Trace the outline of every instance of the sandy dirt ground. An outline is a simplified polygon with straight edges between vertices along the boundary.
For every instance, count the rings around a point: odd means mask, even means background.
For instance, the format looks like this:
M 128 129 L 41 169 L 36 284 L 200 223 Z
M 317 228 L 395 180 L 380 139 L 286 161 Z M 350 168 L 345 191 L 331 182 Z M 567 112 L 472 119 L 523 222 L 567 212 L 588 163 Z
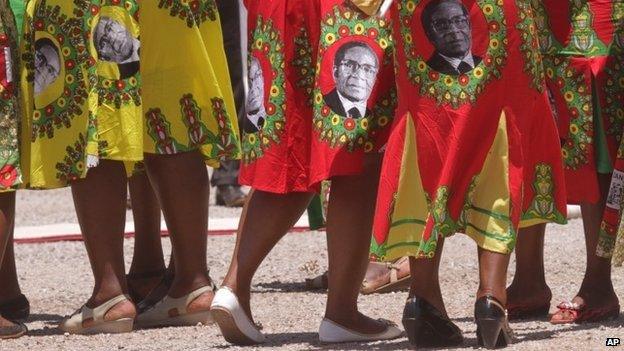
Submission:
M 32 315 L 27 324 L 30 330 L 28 336 L 16 340 L 0 341 L 0 350 L 201 350 L 240 349 L 228 345 L 222 338 L 216 326 L 204 326 L 142 330 L 123 335 L 73 336 L 60 334 L 55 327 L 63 316 L 78 308 L 89 296 L 93 284 L 83 243 L 19 244 L 16 249 L 17 261 L 22 287 L 32 304 Z M 323 345 L 319 343 L 316 335 L 324 310 L 325 293 L 304 291 L 303 280 L 323 271 L 326 266 L 325 235 L 316 231 L 288 235 L 274 250 L 260 269 L 254 282 L 252 306 L 256 320 L 262 324 L 268 336 L 268 343 L 256 349 L 297 350 L 332 349 L 343 350 L 398 350 L 410 348 L 406 339 L 368 344 Z M 464 332 L 465 342 L 461 349 L 472 350 L 477 346 L 472 311 L 477 283 L 476 247 L 469 238 L 459 235 L 447 241 L 441 270 L 442 287 L 449 314 Z M 512 327 L 516 334 L 516 343 L 509 350 L 604 350 L 607 337 L 624 337 L 624 318 L 619 320 L 602 325 L 589 324 L 585 325 L 554 326 L 543 320 L 513 323 Z M 553 304 L 573 296 L 581 281 L 585 263 L 585 256 L 581 222 L 573 219 L 568 226 L 550 226 L 547 233 L 546 256 L 547 279 L 553 291 Z M 42 193 L 22 192 L 19 197 L 17 225 L 27 225 L 74 221 L 73 206 L 67 190 L 60 190 L 42 197 Z M 366 296 L 360 298 L 361 310 L 369 315 L 400 322 L 406 292 Z M 209 237 L 208 261 L 213 279 L 220 281 L 226 272 L 235 237 Z M 613 276 L 616 290 L 624 302 L 624 268 L 615 268 Z M 230 216 L 238 214 L 236 210 L 215 208 L 212 213 L 216 216 Z M 125 250 L 128 267 L 134 240 L 128 239 Z M 170 249 L 169 239 L 162 239 L 167 255 Z M 515 269 L 512 261 L 510 277 Z

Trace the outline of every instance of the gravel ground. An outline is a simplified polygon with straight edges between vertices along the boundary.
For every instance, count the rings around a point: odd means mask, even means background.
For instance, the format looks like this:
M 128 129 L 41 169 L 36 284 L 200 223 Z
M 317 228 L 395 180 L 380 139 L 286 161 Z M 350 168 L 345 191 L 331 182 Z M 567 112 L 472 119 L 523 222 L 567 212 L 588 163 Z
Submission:
M 29 336 L 16 340 L 0 342 L 0 350 L 196 350 L 235 349 L 224 342 L 215 326 L 145 330 L 123 335 L 105 335 L 85 337 L 60 335 L 55 327 L 63 315 L 70 313 L 86 300 L 93 285 L 85 252 L 81 243 L 55 243 L 38 245 L 18 245 L 16 251 L 22 286 L 31 301 L 33 314 L 28 324 Z M 302 280 L 322 271 L 326 265 L 325 238 L 322 233 L 308 232 L 288 235 L 275 249 L 258 272 L 254 287 L 253 308 L 257 321 L 261 322 L 269 338 L 268 343 L 259 349 L 299 350 L 322 349 L 356 349 L 385 350 L 405 349 L 409 346 L 405 338 L 383 343 L 324 346 L 318 343 L 316 334 L 324 308 L 325 294 L 303 291 Z M 475 244 L 462 235 L 447 241 L 442 267 L 442 286 L 449 313 L 465 333 L 465 350 L 476 348 L 475 326 L 472 321 L 472 310 L 477 274 Z M 510 350 L 538 350 L 603 349 L 607 337 L 624 337 L 624 320 L 609 323 L 603 326 L 594 325 L 553 326 L 543 320 L 511 324 L 517 334 L 517 343 Z M 584 267 L 584 250 L 581 221 L 575 220 L 565 227 L 550 225 L 546 249 L 547 278 L 553 290 L 553 302 L 571 298 L 579 285 Z M 406 293 L 361 296 L 360 303 L 362 311 L 372 316 L 381 317 L 399 322 Z M 234 236 L 222 237 L 210 237 L 208 261 L 214 278 L 219 281 L 224 276 L 234 242 Z M 624 268 L 616 268 L 613 275 L 616 289 L 624 300 Z M 129 263 L 133 240 L 127 240 L 126 256 Z M 169 251 L 169 241 L 164 239 L 165 249 Z
M 34 226 L 47 224 L 66 223 L 77 223 L 71 191 L 69 188 L 52 190 L 22 190 L 17 192 L 16 213 L 16 226 Z M 218 206 L 214 206 L 215 202 L 215 191 L 211 191 L 210 198 L 210 216 L 217 218 L 234 218 L 240 216 L 241 210 Z M 127 211 L 126 217 L 127 221 L 132 221 L 132 211 Z

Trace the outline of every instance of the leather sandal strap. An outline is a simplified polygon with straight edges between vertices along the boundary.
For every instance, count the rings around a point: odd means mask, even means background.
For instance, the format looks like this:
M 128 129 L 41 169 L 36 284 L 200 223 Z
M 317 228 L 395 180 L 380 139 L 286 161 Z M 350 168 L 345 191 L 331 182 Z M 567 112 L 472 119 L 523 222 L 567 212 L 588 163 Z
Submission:
M 115 306 L 120 303 L 125 301 L 129 301 L 125 295 L 120 295 L 107 301 L 101 305 L 96 307 L 92 309 L 84 305 L 82 309 L 82 321 L 86 320 L 91 319 L 95 322 L 99 322 L 104 320 L 105 315 Z

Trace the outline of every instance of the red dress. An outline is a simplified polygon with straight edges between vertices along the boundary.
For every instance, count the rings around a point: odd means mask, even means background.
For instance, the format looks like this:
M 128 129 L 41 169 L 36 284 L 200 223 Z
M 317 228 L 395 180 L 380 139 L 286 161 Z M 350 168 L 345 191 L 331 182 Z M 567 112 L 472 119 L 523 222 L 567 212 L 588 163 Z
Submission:
M 316 58 L 316 41 L 312 38 L 318 38 L 318 21 L 314 2 L 297 0 L 246 0 L 245 4 L 248 10 L 249 70 L 249 90 L 246 108 L 246 119 L 242 125 L 243 135 L 243 155 L 239 180 L 241 184 L 249 185 L 256 189 L 276 193 L 301 192 L 310 191 L 309 171 L 311 142 L 310 138 L 312 114 L 312 94 Z
M 396 105 L 396 93 L 391 52 L 393 48 L 387 19 L 367 16 L 345 0 L 302 0 L 262 1 L 246 0 L 249 17 L 249 92 L 246 106 L 247 117 L 243 124 L 243 158 L 239 182 L 261 190 L 274 193 L 317 191 L 321 182 L 334 176 L 358 174 L 361 170 L 365 153 L 378 152 L 387 140 Z
M 518 228 L 544 222 L 565 222 L 565 189 L 559 141 L 546 92 L 534 21 L 529 1 L 464 0 L 460 2 L 435 2 L 427 0 L 395 0 L 390 9 L 396 53 L 398 96 L 399 102 L 395 126 L 389 140 L 382 170 L 371 252 L 376 258 L 391 260 L 402 256 L 431 257 L 435 255 L 438 239 L 459 232 L 467 233 L 483 249 L 508 254 L 513 250 Z
M 590 202 L 595 203 L 599 200 L 598 173 L 611 173 L 624 126 L 624 74 L 621 49 L 624 44 L 621 21 L 624 17 L 624 10 L 618 1 L 592 0 L 580 1 L 542 0 L 533 2 L 535 10 L 549 91 L 552 95 L 559 127 L 567 183 L 568 199 L 570 203 Z
M 393 44 L 390 32 L 391 28 L 388 18 L 366 15 L 348 1 L 340 0 L 319 1 L 321 13 L 319 47 L 314 98 L 314 122 L 313 126 L 310 176 L 312 184 L 338 176 L 359 174 L 362 169 L 364 153 L 378 153 L 387 141 L 396 106 L 396 87 L 394 79 Z

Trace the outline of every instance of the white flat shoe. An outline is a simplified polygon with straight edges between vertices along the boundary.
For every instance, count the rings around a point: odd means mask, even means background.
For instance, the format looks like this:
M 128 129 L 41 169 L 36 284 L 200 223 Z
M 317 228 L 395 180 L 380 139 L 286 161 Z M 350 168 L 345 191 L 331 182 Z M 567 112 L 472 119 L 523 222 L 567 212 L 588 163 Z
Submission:
M 222 287 L 217 292 L 212 302 L 211 311 L 214 320 L 220 328 L 222 334 L 227 341 L 233 344 L 240 345 L 251 345 L 263 343 L 267 338 L 262 334 L 258 328 L 247 316 L 240 304 L 236 295 L 227 287 Z
M 370 341 L 388 340 L 400 337 L 403 333 L 395 324 L 387 320 L 379 319 L 379 321 L 385 323 L 387 328 L 383 332 L 372 334 L 364 334 L 346 328 L 326 318 L 324 318 L 320 326 L 319 333 L 320 342 L 325 343 L 365 342 Z

